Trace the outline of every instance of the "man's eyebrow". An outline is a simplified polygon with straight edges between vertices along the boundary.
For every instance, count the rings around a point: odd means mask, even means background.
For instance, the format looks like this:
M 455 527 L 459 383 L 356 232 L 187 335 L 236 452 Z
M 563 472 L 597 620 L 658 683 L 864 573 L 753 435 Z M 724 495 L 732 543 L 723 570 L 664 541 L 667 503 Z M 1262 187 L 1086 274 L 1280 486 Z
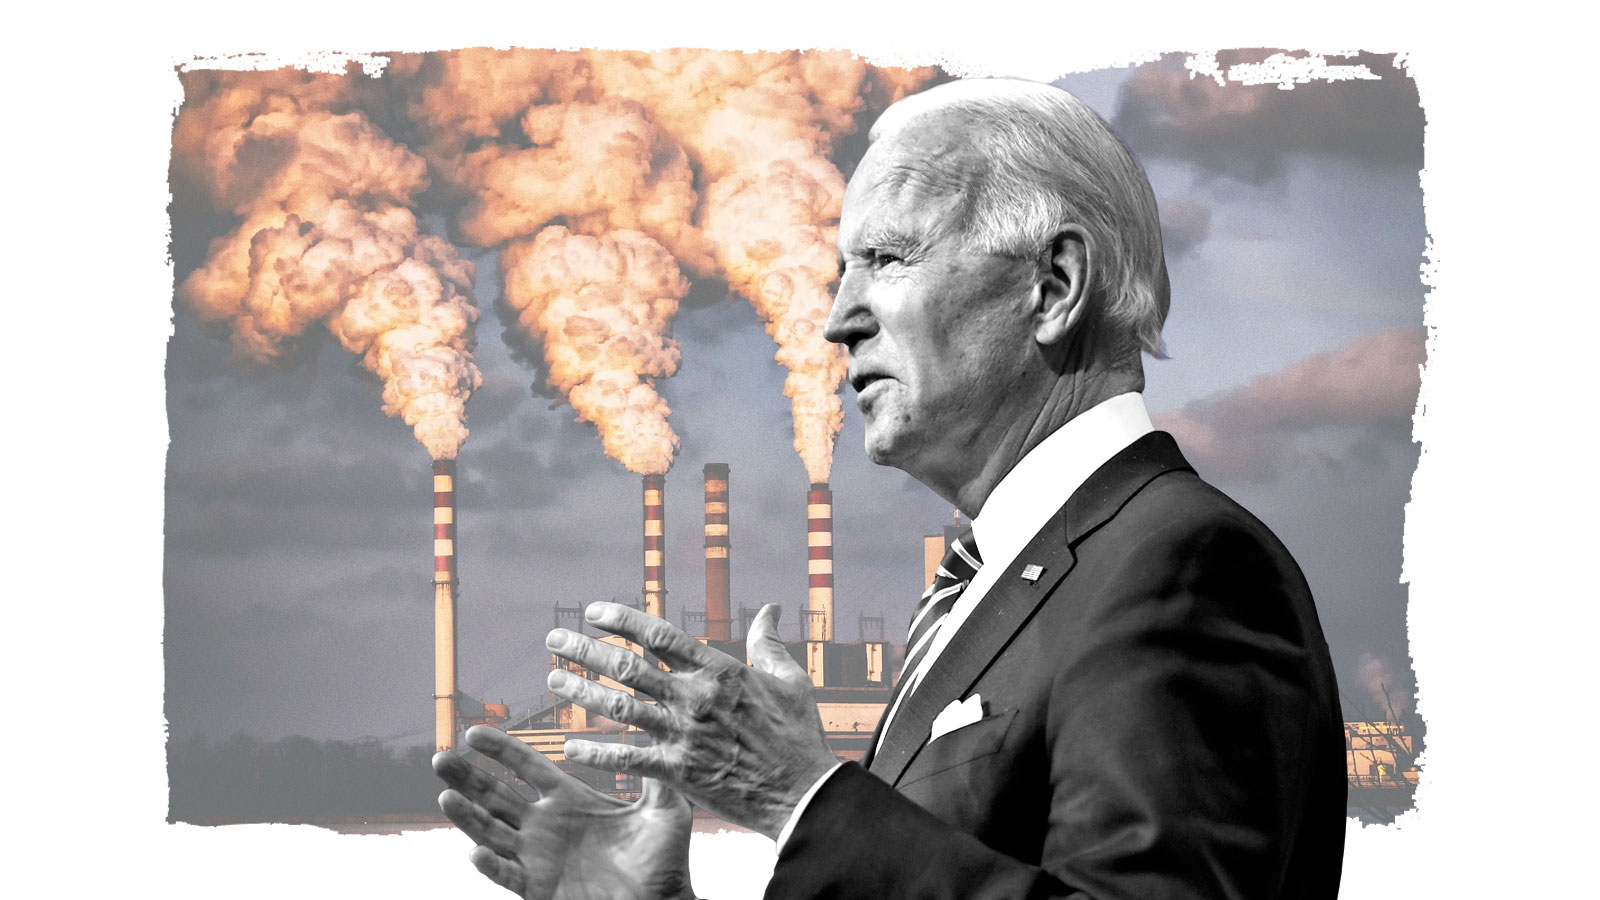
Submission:
M 864 257 L 874 252 L 888 251 L 901 254 L 905 254 L 921 248 L 924 241 L 890 225 L 876 225 L 865 228 L 853 237 L 843 252 L 854 258 Z

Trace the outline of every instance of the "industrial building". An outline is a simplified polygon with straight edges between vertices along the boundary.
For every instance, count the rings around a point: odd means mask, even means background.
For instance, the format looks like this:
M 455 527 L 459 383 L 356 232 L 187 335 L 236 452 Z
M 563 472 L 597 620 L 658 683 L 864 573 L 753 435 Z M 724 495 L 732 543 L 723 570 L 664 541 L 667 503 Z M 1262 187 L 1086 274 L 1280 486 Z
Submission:
M 833 751 L 842 758 L 860 760 L 888 703 L 902 648 L 886 641 L 883 617 L 860 616 L 854 641 L 840 642 L 834 608 L 833 499 L 828 483 L 812 483 L 808 489 L 805 528 L 808 580 L 800 640 L 786 643 L 791 656 L 810 674 L 820 717 Z M 588 784 L 621 796 L 636 796 L 639 786 L 632 776 L 615 776 L 566 761 L 563 747 L 568 738 L 647 745 L 650 735 L 561 700 L 509 722 L 505 705 L 483 703 L 456 690 L 455 611 L 458 583 L 455 560 L 454 459 L 434 462 L 436 749 L 455 749 L 459 731 L 476 723 L 500 726 Z M 747 662 L 745 639 L 756 610 L 741 604 L 735 617 L 731 591 L 732 537 L 730 470 L 725 462 L 704 465 L 705 607 L 679 611 L 679 625 L 708 645 Z M 1408 804 L 1419 777 L 1412 737 L 1401 724 L 1389 722 L 1346 722 L 1347 771 L 1353 803 Z M 666 502 L 664 476 L 643 475 L 643 581 L 638 609 L 669 619 L 668 588 L 664 549 Z M 961 529 L 959 514 L 937 534 L 923 536 L 924 584 L 932 582 L 935 570 Z M 556 607 L 553 625 L 577 631 L 586 629 L 581 606 Z M 632 690 L 552 654 L 552 665 L 630 694 Z M 596 638 L 639 654 L 643 649 L 619 636 L 600 634 Z
M 861 759 L 889 698 L 894 673 L 891 644 L 885 639 L 883 618 L 860 616 L 854 641 L 840 641 L 834 606 L 833 535 L 833 495 L 827 482 L 808 485 L 805 528 L 796 530 L 796 548 L 803 532 L 807 558 L 807 592 L 801 618 L 801 640 L 786 643 L 791 656 L 810 674 L 828 741 L 841 758 Z M 608 775 L 566 762 L 562 748 L 567 738 L 647 744 L 649 734 L 604 718 L 563 700 L 509 722 L 505 706 L 481 703 L 457 690 L 455 605 L 458 589 L 455 556 L 454 460 L 439 460 L 434 463 L 435 525 L 435 693 L 437 749 L 454 749 L 460 728 L 479 723 L 499 725 L 580 778 L 600 788 L 625 795 L 638 790 L 633 778 Z M 755 610 L 742 605 L 736 618 L 731 593 L 732 542 L 729 465 L 709 462 L 704 468 L 705 608 L 679 611 L 678 624 L 710 646 L 748 662 L 745 641 Z M 665 478 L 657 473 L 642 478 L 643 570 L 640 608 L 652 615 L 670 620 L 664 546 L 667 515 Z M 556 607 L 554 626 L 583 630 L 582 607 Z M 552 664 L 620 690 L 631 690 L 552 655 Z M 599 635 L 600 639 L 639 654 L 642 649 L 616 635 Z M 942 545 L 933 561 L 943 557 Z

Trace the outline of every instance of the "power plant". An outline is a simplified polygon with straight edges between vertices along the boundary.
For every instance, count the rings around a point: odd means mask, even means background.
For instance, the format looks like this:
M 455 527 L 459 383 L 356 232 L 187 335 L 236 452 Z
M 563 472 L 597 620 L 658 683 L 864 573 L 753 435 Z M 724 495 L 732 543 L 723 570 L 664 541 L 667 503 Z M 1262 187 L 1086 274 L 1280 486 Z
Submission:
M 836 640 L 833 565 L 833 495 L 826 481 L 809 484 L 806 507 L 807 589 L 800 625 L 801 640 L 784 642 L 792 658 L 806 670 L 814 686 L 819 715 L 833 751 L 842 758 L 860 760 L 888 701 L 895 672 L 882 617 L 860 616 L 858 641 L 843 644 Z M 649 734 L 561 700 L 511 721 L 505 704 L 486 704 L 457 690 L 455 602 L 460 598 L 456 561 L 455 459 L 434 461 L 434 564 L 436 749 L 456 749 L 458 731 L 476 723 L 500 726 L 581 780 L 615 795 L 636 796 L 640 786 L 632 776 L 614 775 L 566 762 L 563 748 L 567 738 L 648 745 Z M 681 626 L 711 647 L 748 662 L 745 641 L 755 610 L 744 605 L 734 617 L 731 584 L 731 498 L 729 465 L 715 462 L 704 465 L 705 611 L 680 610 Z M 1408 808 L 1420 776 L 1412 736 L 1402 724 L 1383 721 L 1345 722 L 1347 771 L 1352 808 L 1393 812 Z M 665 540 L 665 478 L 659 474 L 643 475 L 643 581 L 638 608 L 666 619 Z M 961 528 L 958 511 L 952 523 L 923 538 L 924 580 L 927 584 Z M 577 631 L 584 629 L 583 606 L 556 606 L 555 625 Z M 552 654 L 552 665 L 620 691 L 632 690 Z M 602 633 L 597 639 L 637 654 L 643 649 L 622 637 Z
M 820 716 L 834 751 L 845 758 L 861 758 L 889 697 L 892 673 L 882 617 L 860 617 L 858 640 L 847 644 L 836 641 L 833 564 L 833 495 L 827 482 L 808 485 L 805 528 L 794 530 L 797 553 L 803 532 L 807 563 L 807 584 L 799 640 L 784 642 L 792 658 L 805 668 L 815 688 Z M 745 641 L 754 610 L 741 606 L 735 617 L 731 584 L 731 510 L 730 471 L 727 463 L 712 462 L 704 466 L 705 593 L 703 610 L 680 609 L 680 625 L 710 646 L 748 662 Z M 606 742 L 649 743 L 649 735 L 561 700 L 507 724 L 506 730 L 582 779 L 610 792 L 628 794 L 638 789 L 634 778 L 610 775 L 565 762 L 563 746 L 568 737 Z M 643 581 L 639 608 L 652 615 L 668 619 L 665 555 L 666 504 L 664 475 L 643 475 Z M 554 624 L 574 630 L 583 629 L 582 606 L 556 606 Z M 630 689 L 552 655 L 552 665 L 623 691 Z M 616 635 L 597 635 L 598 639 L 639 654 L 643 649 Z M 454 658 L 440 654 L 437 664 L 450 667 L 450 688 L 453 695 Z M 440 719 L 441 736 L 450 720 Z M 439 692 L 447 694 L 441 673 Z M 483 706 L 472 700 L 475 713 Z M 503 716 L 503 708 L 488 707 Z

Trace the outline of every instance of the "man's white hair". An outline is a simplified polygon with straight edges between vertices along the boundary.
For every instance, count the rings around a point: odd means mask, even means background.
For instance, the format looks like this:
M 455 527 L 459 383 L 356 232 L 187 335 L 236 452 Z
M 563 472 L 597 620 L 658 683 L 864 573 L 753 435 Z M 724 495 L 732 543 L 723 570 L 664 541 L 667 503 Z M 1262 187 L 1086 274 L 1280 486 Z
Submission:
M 1106 298 L 1102 319 L 1155 357 L 1165 357 L 1161 331 L 1171 299 L 1156 202 L 1145 173 L 1120 139 L 1096 113 L 1068 92 L 1048 85 L 1011 79 L 973 79 L 948 83 L 906 98 L 888 108 L 875 123 L 868 138 L 875 143 L 934 110 L 956 109 L 972 121 L 971 143 L 987 166 L 967 199 L 963 240 L 973 250 L 1025 257 L 1047 266 L 1052 242 L 1066 224 L 1080 225 L 1089 233 L 1095 283 L 1088 287 Z

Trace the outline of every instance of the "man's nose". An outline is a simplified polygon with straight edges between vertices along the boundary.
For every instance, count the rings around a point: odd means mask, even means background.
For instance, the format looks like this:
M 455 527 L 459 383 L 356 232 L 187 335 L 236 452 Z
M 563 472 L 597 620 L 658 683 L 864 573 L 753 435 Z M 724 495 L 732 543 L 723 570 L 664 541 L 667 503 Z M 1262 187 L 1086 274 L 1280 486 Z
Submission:
M 856 343 L 872 334 L 876 329 L 875 322 L 865 301 L 864 281 L 858 274 L 846 272 L 840 281 L 823 333 L 827 340 L 853 348 Z

